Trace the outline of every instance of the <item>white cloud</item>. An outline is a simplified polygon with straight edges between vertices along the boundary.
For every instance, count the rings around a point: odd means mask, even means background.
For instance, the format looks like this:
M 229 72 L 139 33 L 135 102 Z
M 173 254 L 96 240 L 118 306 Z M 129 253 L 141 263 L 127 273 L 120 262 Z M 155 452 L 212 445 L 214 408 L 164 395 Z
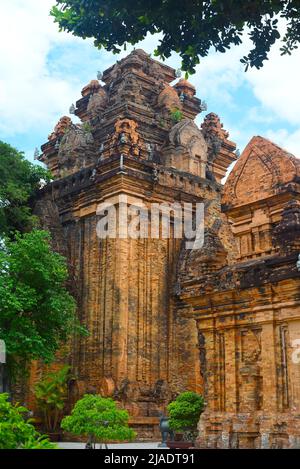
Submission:
M 249 122 L 265 124 L 270 124 L 275 123 L 277 119 L 275 114 L 266 109 L 261 105 L 260 106 L 256 106 L 250 107 L 247 113 L 247 119 Z
M 213 53 L 203 59 L 197 69 L 197 73 L 190 78 L 197 88 L 199 96 L 215 103 L 224 110 L 225 119 L 220 115 L 224 123 L 224 127 L 230 131 L 230 135 L 233 140 L 238 142 L 242 149 L 254 134 L 260 134 L 271 139 L 291 152 L 300 156 L 300 117 L 300 92 L 298 94 L 300 70 L 300 50 L 294 51 L 291 56 L 280 56 L 280 43 L 276 44 L 271 51 L 269 58 L 261 69 L 249 69 L 246 73 L 239 59 L 248 52 L 251 45 L 248 38 L 244 36 L 242 45 L 234 48 L 224 54 Z M 245 113 L 242 119 L 230 118 L 231 112 L 236 110 L 238 106 L 245 108 Z M 247 91 L 252 93 L 254 100 L 251 104 L 249 100 L 249 95 L 242 95 Z M 279 126 L 283 127 L 278 130 L 273 130 Z
M 271 129 L 266 132 L 266 137 L 288 151 L 294 154 L 295 156 L 300 157 L 300 128 L 293 132 L 289 132 L 286 128 L 282 128 L 275 131 Z
M 245 44 L 241 45 L 243 46 L 235 47 L 223 54 L 213 52 L 209 55 L 201 60 L 200 64 L 196 68 L 196 74 L 191 76 L 190 80 L 196 87 L 201 96 L 205 96 L 206 100 L 212 98 L 219 101 L 224 105 L 234 107 L 238 104 L 234 101 L 234 93 L 238 88 L 242 86 L 245 80 L 245 75 L 240 59 L 243 55 L 246 48 Z
M 47 56 L 52 47 L 57 44 L 64 44 L 79 41 L 70 35 L 58 32 L 58 28 L 49 17 L 49 12 L 54 0 L 13 0 L 1 5 L 0 30 L 0 111 L 1 115 L 0 132 L 9 135 L 25 132 L 51 122 L 57 112 L 65 113 L 74 96 L 75 86 L 69 79 L 53 76 L 49 72 L 47 64 Z
M 17 135 L 39 134 L 40 139 L 41 129 L 45 132 L 45 139 L 61 115 L 67 114 L 71 103 L 76 101 L 80 96 L 80 90 L 90 80 L 95 77 L 98 69 L 103 70 L 107 68 L 117 60 L 128 54 L 128 51 L 122 51 L 117 57 L 105 51 L 98 51 L 93 45 L 93 40 L 83 40 L 67 33 L 59 32 L 58 26 L 48 14 L 55 0 L 0 0 L 1 4 L 0 29 L 0 112 L 1 116 L 0 125 L 0 138 L 8 139 Z M 149 36 L 141 44 L 148 52 L 152 52 L 159 38 Z M 85 63 L 83 68 L 83 59 Z
M 271 111 L 280 118 L 286 120 L 292 124 L 300 124 L 300 115 L 299 111 L 300 105 L 300 93 L 298 92 L 300 71 L 300 51 L 296 49 L 291 56 L 280 56 L 279 45 L 271 51 L 269 61 L 265 63 L 264 67 L 259 70 L 252 70 L 247 73 L 246 77 L 252 87 L 254 94 L 264 108 Z
M 252 109 L 249 117 L 258 124 L 264 122 L 269 127 L 265 135 L 276 143 L 289 151 L 299 157 L 300 155 L 300 93 L 298 92 L 300 71 L 300 50 L 294 51 L 291 56 L 280 56 L 280 44 L 278 44 L 271 50 L 269 61 L 267 61 L 262 69 L 258 70 L 251 70 L 247 75 L 247 79 L 255 96 L 260 103 L 259 109 L 255 110 Z M 276 123 L 281 126 L 275 130 Z
M 202 95 L 210 95 L 230 105 L 237 104 L 234 98 L 234 92 L 239 88 L 249 85 L 260 106 L 256 110 L 252 110 L 250 117 L 254 118 L 253 112 L 257 111 L 258 122 L 270 118 L 270 111 L 272 111 L 272 118 L 278 117 L 294 125 L 300 124 L 300 93 L 298 93 L 300 70 L 300 50 L 294 51 L 291 56 L 281 56 L 280 52 L 281 42 L 276 43 L 271 50 L 268 61 L 264 62 L 264 66 L 260 69 L 252 68 L 245 72 L 240 60 L 251 49 L 251 42 L 245 33 L 242 45 L 235 47 L 223 54 L 213 52 L 207 57 L 202 59 L 200 64 L 197 68 L 197 73 L 191 79 Z M 282 24 L 281 33 L 285 30 Z M 263 113 L 267 114 L 264 119 Z

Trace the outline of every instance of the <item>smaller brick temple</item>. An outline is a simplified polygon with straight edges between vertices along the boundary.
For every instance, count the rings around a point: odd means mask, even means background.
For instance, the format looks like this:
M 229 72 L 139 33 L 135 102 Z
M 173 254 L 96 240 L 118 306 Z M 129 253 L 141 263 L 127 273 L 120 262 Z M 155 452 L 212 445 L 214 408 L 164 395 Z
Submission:
M 221 212 L 225 215 L 233 235 L 234 244 L 230 247 L 224 245 L 220 231 L 220 223 L 216 222 L 207 232 L 203 250 L 195 255 L 186 253 L 179 275 L 180 290 L 178 294 L 183 314 L 194 318 L 197 322 L 201 372 L 204 382 L 204 390 L 207 406 L 199 424 L 198 447 L 225 448 L 300 448 L 300 360 L 294 349 L 300 342 L 300 275 L 296 265 L 300 247 L 300 160 L 262 137 L 253 137 L 245 149 L 228 178 L 223 189 Z
M 199 424 L 198 447 L 239 448 L 300 447 L 300 360 L 295 359 L 295 345 L 300 338 L 300 274 L 296 265 L 300 248 L 300 160 L 262 137 L 253 137 L 231 171 L 225 185 L 221 183 L 229 167 L 237 158 L 234 145 L 216 113 L 208 113 L 199 128 L 193 119 L 205 109 L 192 84 L 182 79 L 176 81 L 175 70 L 152 59 L 143 50 L 136 50 L 103 73 L 103 84 L 94 79 L 83 89 L 74 111 L 82 122 L 74 124 L 68 116 L 62 117 L 42 148 L 41 159 L 53 173 L 54 181 L 42 189 L 36 201 L 35 210 L 43 226 L 51 231 L 55 249 L 67 256 L 71 279 L 70 288 L 77 300 L 79 317 L 91 334 L 86 338 L 72 337 L 65 357 L 58 359 L 57 367 L 65 361 L 71 365 L 74 378 L 69 388 L 68 408 L 85 393 L 91 392 L 113 397 L 130 412 L 132 424 L 144 438 L 151 438 L 158 427 L 159 415 L 179 392 L 190 390 L 205 394 L 206 407 Z M 204 203 L 204 246 L 200 249 L 186 249 L 185 241 L 174 237 L 174 216 L 169 238 L 98 239 L 96 229 L 98 220 L 97 207 L 102 202 L 117 202 L 119 195 L 126 196 L 129 203 L 139 201 L 149 207 L 154 203 Z M 32 367 L 30 387 L 42 375 L 43 367 L 36 362 Z M 29 391 L 28 400 L 34 401 Z

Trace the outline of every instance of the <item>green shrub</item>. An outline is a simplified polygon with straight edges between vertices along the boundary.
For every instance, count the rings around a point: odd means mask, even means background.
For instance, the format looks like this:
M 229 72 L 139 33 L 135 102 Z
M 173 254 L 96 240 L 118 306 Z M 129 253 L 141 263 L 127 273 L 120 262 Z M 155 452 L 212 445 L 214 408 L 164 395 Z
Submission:
M 182 393 L 172 402 L 167 406 L 168 411 L 170 418 L 169 422 L 170 428 L 174 430 L 181 431 L 189 430 L 193 431 L 197 429 L 197 425 L 204 406 L 204 400 L 203 396 L 193 392 L 188 391 Z
M 4 240 L 0 246 L 0 339 L 5 341 L 7 357 L 7 364 L 6 369 L 10 382 L 23 377 L 28 373 L 29 365 L 32 360 L 41 360 L 45 363 L 50 363 L 55 359 L 56 354 L 74 333 L 87 334 L 87 330 L 80 325 L 76 312 L 76 302 L 65 286 L 69 276 L 66 259 L 52 250 L 50 233 L 42 230 L 33 230 L 23 235 L 15 233 L 15 241 Z
M 67 386 L 70 368 L 69 366 L 65 366 L 58 371 L 48 373 L 35 387 L 35 394 L 37 401 L 38 408 L 43 412 L 45 427 L 48 432 L 55 432 L 59 426 L 59 425 L 67 396 Z
M 49 441 L 48 437 L 37 432 L 32 424 L 33 419 L 27 418 L 28 413 L 28 409 L 18 404 L 13 405 L 8 400 L 8 394 L 3 392 L 0 396 L 0 449 L 57 449 L 57 446 Z
M 83 398 L 77 401 L 72 411 L 70 416 L 66 416 L 62 421 L 61 426 L 64 430 L 77 435 L 86 436 L 90 444 L 94 447 L 97 440 L 102 443 L 110 441 L 117 441 L 132 440 L 135 436 L 135 432 L 128 427 L 128 420 L 129 416 L 127 411 L 118 409 L 114 400 L 110 398 L 104 398 L 98 395 L 85 394 Z

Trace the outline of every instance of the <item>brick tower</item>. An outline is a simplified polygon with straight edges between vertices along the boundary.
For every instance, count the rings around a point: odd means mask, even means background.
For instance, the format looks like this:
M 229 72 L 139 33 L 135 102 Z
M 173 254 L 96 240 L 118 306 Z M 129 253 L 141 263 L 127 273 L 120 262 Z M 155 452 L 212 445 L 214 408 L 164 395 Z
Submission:
M 81 124 L 74 124 L 69 117 L 62 117 L 44 146 L 41 159 L 53 173 L 54 181 L 41 191 L 35 209 L 45 227 L 51 230 L 55 248 L 67 256 L 72 280 L 71 288 L 77 299 L 79 316 L 90 332 L 87 338 L 74 337 L 69 346 L 68 360 L 76 377 L 69 389 L 69 404 L 86 392 L 95 392 L 114 397 L 129 410 L 132 422 L 145 436 L 157 423 L 159 413 L 176 393 L 185 390 L 202 391 L 196 324 L 194 320 L 180 315 L 176 304 L 177 268 L 183 260 L 180 256 L 182 240 L 174 237 L 174 224 L 167 239 L 150 237 L 101 239 L 97 236 L 97 206 L 108 201 L 120 209 L 120 196 L 129 203 L 143 203 L 148 209 L 152 203 L 191 203 L 204 202 L 207 216 L 212 222 L 218 218 L 221 190 L 220 182 L 231 162 L 235 160 L 235 145 L 230 141 L 217 116 L 209 113 L 200 130 L 194 122 L 195 117 L 204 107 L 196 96 L 194 87 L 184 79 L 177 80 L 173 69 L 152 59 L 143 50 L 136 50 L 103 73 L 102 82 L 93 79 L 82 91 L 82 96 L 76 104 L 75 114 L 81 119 Z M 39 373 L 38 365 L 32 374 L 33 381 Z

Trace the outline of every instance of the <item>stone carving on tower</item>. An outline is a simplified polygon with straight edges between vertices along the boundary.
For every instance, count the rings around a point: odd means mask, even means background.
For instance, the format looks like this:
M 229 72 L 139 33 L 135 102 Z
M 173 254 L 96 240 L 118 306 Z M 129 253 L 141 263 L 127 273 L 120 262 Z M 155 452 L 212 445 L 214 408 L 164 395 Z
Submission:
M 222 124 L 221 124 L 219 116 L 214 113 L 209 113 L 205 118 L 201 126 L 203 134 L 207 141 L 209 150 L 208 153 L 208 177 L 215 177 L 219 183 L 225 175 L 229 166 L 236 158 L 232 156 L 236 148 L 236 144 L 228 140 L 229 132 L 225 131 Z
M 168 137 L 169 143 L 164 147 L 165 161 L 164 159 L 165 165 L 186 172 L 190 173 L 203 178 L 206 178 L 207 157 L 207 144 L 201 132 L 194 122 L 187 118 L 182 120 L 172 127 Z
M 142 141 L 138 132 L 138 123 L 131 119 L 118 119 L 115 124 L 115 130 L 113 135 L 111 139 L 111 155 L 119 149 L 123 154 L 135 156 L 140 156 L 142 148 Z

